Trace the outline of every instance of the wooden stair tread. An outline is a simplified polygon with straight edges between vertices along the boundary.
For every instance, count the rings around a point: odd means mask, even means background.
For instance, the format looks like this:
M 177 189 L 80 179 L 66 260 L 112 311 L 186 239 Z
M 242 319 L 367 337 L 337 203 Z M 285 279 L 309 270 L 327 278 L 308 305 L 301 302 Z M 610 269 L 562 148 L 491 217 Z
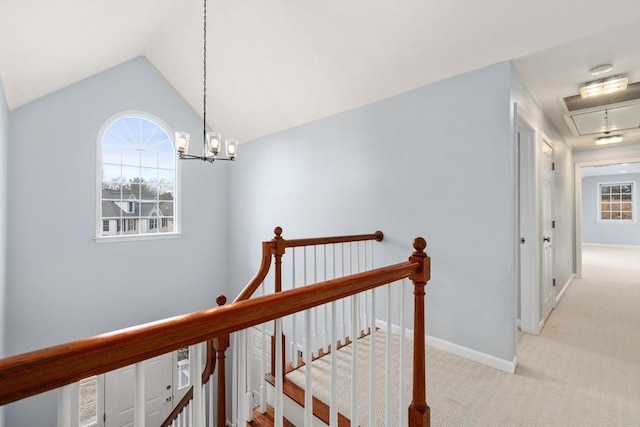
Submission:
M 267 405 L 267 412 L 264 414 L 261 413 L 259 407 L 254 408 L 253 413 L 253 421 L 247 423 L 247 427 L 263 427 L 267 426 L 269 427 L 274 426 L 274 410 L 271 406 Z M 283 425 L 286 427 L 296 427 L 295 425 L 285 418 L 283 420 Z
M 294 401 L 303 408 L 305 407 L 305 390 L 286 378 L 283 378 L 283 393 Z M 318 399 L 314 396 L 312 399 L 313 412 L 314 416 L 322 421 L 326 424 L 330 424 L 330 407 L 326 404 Z M 346 427 L 350 426 L 350 420 L 338 412 L 338 427 Z M 267 374 L 267 382 L 275 386 L 275 382 L 273 377 Z

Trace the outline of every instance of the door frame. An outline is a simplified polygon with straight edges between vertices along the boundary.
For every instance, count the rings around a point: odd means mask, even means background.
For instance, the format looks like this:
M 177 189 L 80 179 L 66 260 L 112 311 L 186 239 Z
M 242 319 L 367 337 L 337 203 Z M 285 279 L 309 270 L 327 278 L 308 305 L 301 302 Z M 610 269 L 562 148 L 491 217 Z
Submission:
M 575 279 L 582 279 L 582 223 L 583 219 L 582 204 L 582 167 L 617 164 L 624 163 L 636 163 L 640 162 L 640 157 L 634 157 L 630 158 L 626 158 L 596 161 L 575 163 L 574 178 L 575 208 L 574 206 L 575 216 Z
M 517 196 L 515 200 L 516 210 L 516 286 L 520 286 L 520 331 L 537 336 L 540 332 L 541 259 L 541 246 L 538 237 L 541 231 L 540 192 L 540 174 L 538 170 L 541 147 L 538 133 L 529 120 L 518 111 L 516 103 L 514 108 L 516 120 L 515 133 L 517 181 L 515 185 Z M 518 142 L 518 134 L 521 130 L 526 136 L 526 140 Z M 525 238 L 525 243 L 521 245 L 521 238 Z
M 544 241 L 538 240 L 540 248 L 540 285 L 539 330 L 543 328 L 548 316 L 545 317 L 544 296 L 545 289 L 544 276 Z M 556 235 L 554 226 L 552 226 L 550 245 L 551 249 L 550 269 L 553 281 L 555 274 L 555 243 Z M 552 151 L 551 157 L 552 165 L 555 164 L 555 147 L 553 142 L 542 132 L 542 140 L 540 146 L 541 152 L 541 156 L 544 156 L 544 144 L 548 145 Z M 552 167 L 551 190 L 551 221 L 555 221 L 555 198 L 556 194 L 555 187 L 555 176 L 554 167 Z M 540 239 L 545 238 L 543 204 L 541 202 L 539 215 L 540 227 Z M 540 167 L 540 197 L 542 201 L 544 189 L 543 185 L 544 175 L 544 165 L 541 160 L 539 167 Z M 555 285 L 552 285 L 552 307 L 549 314 L 557 307 L 557 289 Z

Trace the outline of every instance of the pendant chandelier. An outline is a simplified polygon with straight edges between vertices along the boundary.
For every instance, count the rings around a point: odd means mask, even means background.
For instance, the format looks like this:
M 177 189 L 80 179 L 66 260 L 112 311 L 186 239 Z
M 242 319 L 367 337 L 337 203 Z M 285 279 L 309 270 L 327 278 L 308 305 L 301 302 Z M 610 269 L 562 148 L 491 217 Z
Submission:
M 223 160 L 234 161 L 237 153 L 238 143 L 235 139 L 224 139 L 224 146 L 225 156 L 220 156 L 223 142 L 221 133 L 217 132 L 207 132 L 206 121 L 206 114 L 207 98 L 206 94 L 207 74 L 207 13 L 206 0 L 203 3 L 203 156 L 189 154 L 188 151 L 190 134 L 188 132 L 180 131 L 175 132 L 175 138 L 179 159 L 186 160 L 200 160 L 212 163 L 216 160 Z

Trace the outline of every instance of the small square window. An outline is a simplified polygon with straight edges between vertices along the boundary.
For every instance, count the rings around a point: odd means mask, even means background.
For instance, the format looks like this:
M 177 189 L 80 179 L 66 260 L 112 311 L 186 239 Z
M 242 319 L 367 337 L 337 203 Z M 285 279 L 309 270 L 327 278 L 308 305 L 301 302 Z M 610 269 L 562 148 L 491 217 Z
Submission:
M 109 232 L 109 228 L 110 228 L 109 224 L 109 220 L 103 220 L 103 232 Z
M 634 182 L 616 183 L 598 184 L 599 212 L 598 217 L 600 221 L 604 221 L 612 223 L 619 222 L 630 222 L 634 221 L 635 214 L 634 193 Z

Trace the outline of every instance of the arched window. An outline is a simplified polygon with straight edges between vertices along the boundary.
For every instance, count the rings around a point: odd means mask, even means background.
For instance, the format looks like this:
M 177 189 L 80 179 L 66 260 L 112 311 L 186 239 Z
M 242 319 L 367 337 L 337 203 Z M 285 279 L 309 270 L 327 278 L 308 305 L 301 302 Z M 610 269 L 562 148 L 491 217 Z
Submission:
M 110 238 L 118 236 L 140 236 L 176 234 L 178 230 L 176 218 L 178 196 L 177 192 L 176 155 L 172 133 L 160 120 L 144 113 L 129 113 L 118 115 L 108 120 L 103 127 L 98 137 L 98 192 L 98 220 L 96 226 L 96 238 Z

